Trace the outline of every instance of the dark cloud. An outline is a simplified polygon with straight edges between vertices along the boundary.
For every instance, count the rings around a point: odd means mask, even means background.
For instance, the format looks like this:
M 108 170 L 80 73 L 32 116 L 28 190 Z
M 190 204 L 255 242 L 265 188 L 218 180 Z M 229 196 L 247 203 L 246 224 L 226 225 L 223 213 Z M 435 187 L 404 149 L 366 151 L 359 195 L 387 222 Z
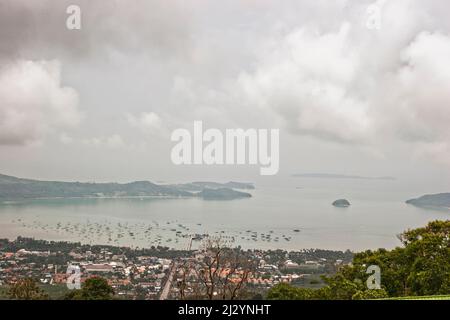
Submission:
M 44 59 L 50 56 L 67 55 L 73 58 L 80 58 L 94 54 L 105 54 L 108 50 L 129 51 L 144 51 L 148 54 L 178 54 L 180 48 L 187 43 L 189 33 L 188 10 L 183 6 L 181 1 L 166 2 L 153 0 L 147 1 L 142 0 L 134 1 L 132 5 L 125 1 L 77 0 L 49 0 L 37 1 L 15 0 L 5 0 L 0 3 L 0 55 L 4 58 L 27 58 Z M 66 20 L 69 16 L 66 12 L 68 5 L 77 5 L 81 8 L 82 24 L 81 30 L 70 30 L 66 28 Z

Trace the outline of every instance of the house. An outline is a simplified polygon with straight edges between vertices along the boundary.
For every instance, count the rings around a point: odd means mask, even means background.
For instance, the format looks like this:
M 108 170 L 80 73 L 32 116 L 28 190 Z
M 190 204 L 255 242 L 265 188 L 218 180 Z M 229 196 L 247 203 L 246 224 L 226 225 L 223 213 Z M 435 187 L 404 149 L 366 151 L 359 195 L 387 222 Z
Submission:
M 86 272 L 112 272 L 114 271 L 114 267 L 112 265 L 108 264 L 88 264 L 84 266 L 85 273 Z
M 299 267 L 299 264 L 296 263 L 291 260 L 286 260 L 284 264 L 284 267 L 287 269 L 295 269 Z

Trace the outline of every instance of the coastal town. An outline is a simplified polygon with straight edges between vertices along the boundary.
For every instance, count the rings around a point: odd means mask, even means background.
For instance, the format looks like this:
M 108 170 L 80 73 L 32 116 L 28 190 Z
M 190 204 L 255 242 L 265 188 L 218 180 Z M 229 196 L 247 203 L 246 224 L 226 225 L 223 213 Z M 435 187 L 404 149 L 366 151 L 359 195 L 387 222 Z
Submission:
M 351 263 L 353 255 L 350 251 L 346 252 L 314 249 L 297 251 L 271 250 L 244 250 L 240 248 L 228 249 L 233 255 L 231 262 L 220 266 L 209 256 L 210 250 L 205 244 L 205 240 L 199 242 L 195 249 L 185 250 L 176 250 L 165 247 L 134 248 L 105 245 L 89 245 L 78 243 L 48 241 L 19 237 L 14 240 L 0 239 L 0 298 L 5 299 L 5 289 L 21 279 L 30 278 L 35 279 L 43 289 L 52 293 L 52 298 L 59 299 L 71 289 L 77 288 L 77 282 L 80 286 L 90 277 L 101 277 L 107 280 L 109 285 L 114 289 L 114 295 L 119 299 L 147 300 L 184 299 L 200 299 L 206 295 L 213 299 L 220 298 L 221 293 L 219 288 L 209 291 L 208 282 L 203 275 L 208 266 L 223 284 L 225 280 L 236 291 L 240 289 L 240 297 L 255 298 L 263 298 L 268 289 L 279 283 L 288 283 L 297 287 L 318 288 L 324 285 L 320 276 L 334 274 L 341 266 Z M 237 257 L 246 263 L 235 263 Z

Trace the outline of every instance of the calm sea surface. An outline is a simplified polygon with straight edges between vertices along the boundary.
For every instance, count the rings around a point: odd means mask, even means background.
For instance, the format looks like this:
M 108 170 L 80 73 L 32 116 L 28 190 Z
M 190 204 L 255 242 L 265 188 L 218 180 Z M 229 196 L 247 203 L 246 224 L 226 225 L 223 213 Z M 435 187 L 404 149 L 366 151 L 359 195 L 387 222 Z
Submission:
M 429 221 L 450 219 L 450 211 L 422 209 L 405 204 L 405 200 L 427 192 L 420 190 L 408 190 L 407 183 L 398 181 L 297 178 L 291 178 L 275 186 L 256 184 L 257 190 L 251 190 L 253 198 L 230 201 L 208 201 L 197 199 L 81 199 L 39 200 L 16 203 L 0 204 L 0 237 L 12 239 L 19 235 L 51 240 L 66 240 L 87 243 L 122 245 L 137 247 L 145 247 L 158 244 L 175 248 L 187 248 L 193 234 L 218 235 L 234 244 L 247 248 L 272 248 L 293 249 L 310 248 L 363 250 L 382 247 L 392 248 L 400 244 L 396 235 L 408 228 L 423 226 Z M 330 203 L 339 198 L 346 198 L 352 203 L 349 208 L 335 208 Z M 193 248 L 199 244 L 194 240 Z

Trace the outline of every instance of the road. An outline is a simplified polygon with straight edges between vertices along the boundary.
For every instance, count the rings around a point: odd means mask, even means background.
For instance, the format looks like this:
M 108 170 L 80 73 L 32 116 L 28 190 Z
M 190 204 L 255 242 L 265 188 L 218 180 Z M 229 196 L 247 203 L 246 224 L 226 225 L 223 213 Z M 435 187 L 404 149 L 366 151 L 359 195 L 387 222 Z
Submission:
M 177 269 L 177 263 L 174 261 L 170 270 L 169 273 L 166 283 L 165 283 L 159 298 L 161 300 L 166 300 L 170 292 L 170 289 L 172 285 L 174 275 Z

